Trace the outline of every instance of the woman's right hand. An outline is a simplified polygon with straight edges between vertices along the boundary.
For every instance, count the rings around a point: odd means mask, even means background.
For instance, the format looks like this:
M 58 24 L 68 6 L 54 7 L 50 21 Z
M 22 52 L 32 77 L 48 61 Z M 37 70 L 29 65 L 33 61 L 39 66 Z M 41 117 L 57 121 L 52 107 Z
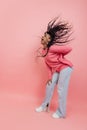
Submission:
M 49 85 L 52 83 L 52 80 L 50 79 L 45 83 Z

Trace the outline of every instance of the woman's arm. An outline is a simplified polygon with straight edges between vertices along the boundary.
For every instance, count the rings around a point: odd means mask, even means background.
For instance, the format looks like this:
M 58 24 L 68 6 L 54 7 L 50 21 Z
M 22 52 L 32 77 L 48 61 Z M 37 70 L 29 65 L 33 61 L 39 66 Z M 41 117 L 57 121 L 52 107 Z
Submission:
M 48 71 L 48 75 L 50 80 L 52 77 L 52 71 L 50 67 L 49 67 L 47 63 L 46 64 Z
M 61 45 L 62 46 L 54 45 L 52 47 L 51 45 L 51 50 L 52 52 L 65 55 L 72 51 L 72 48 L 70 46 L 64 45 L 63 46 Z

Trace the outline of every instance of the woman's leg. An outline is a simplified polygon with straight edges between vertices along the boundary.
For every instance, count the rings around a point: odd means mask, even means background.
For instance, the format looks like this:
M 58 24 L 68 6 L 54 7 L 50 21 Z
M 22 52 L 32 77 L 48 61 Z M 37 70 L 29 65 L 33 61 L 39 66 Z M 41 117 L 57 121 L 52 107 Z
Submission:
M 47 83 L 46 90 L 46 94 L 44 99 L 40 107 L 35 110 L 38 112 L 40 112 L 44 110 L 44 109 L 47 105 L 48 104 L 49 105 L 54 91 L 54 87 L 55 87 L 58 81 L 59 73 L 55 72 L 52 77 L 52 84 L 51 82 L 49 86 Z M 40 108 L 40 109 L 39 110 L 39 108 Z
M 56 72 L 55 72 L 52 77 L 52 84 L 51 82 L 49 86 L 47 83 L 46 90 L 46 94 L 43 102 L 41 106 L 44 107 L 49 103 L 49 105 L 52 98 L 54 90 L 55 87 L 58 81 L 58 76 L 60 75 Z
M 59 76 L 58 85 L 58 93 L 59 97 L 58 102 L 59 100 L 59 106 L 56 112 L 57 113 L 54 113 L 54 116 L 56 119 L 55 114 L 59 116 L 58 117 L 58 118 L 61 117 L 65 117 L 66 115 L 66 106 L 67 96 L 69 84 L 69 80 L 70 80 L 71 73 L 73 69 L 69 67 L 68 67 L 64 69 L 60 72 Z

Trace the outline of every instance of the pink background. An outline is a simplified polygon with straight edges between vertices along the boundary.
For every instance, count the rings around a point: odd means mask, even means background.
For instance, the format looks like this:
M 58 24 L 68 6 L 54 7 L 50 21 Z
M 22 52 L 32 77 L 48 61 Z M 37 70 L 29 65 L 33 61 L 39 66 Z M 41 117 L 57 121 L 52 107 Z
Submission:
M 8 117 L 8 114 L 3 116 L 4 112 L 9 110 L 9 115 L 16 112 L 10 111 L 13 102 L 20 102 L 14 106 L 19 114 L 18 108 L 23 108 L 22 104 L 25 103 L 25 98 L 28 104 L 31 100 L 31 109 L 21 116 L 27 115 L 27 112 L 32 112 L 34 108 L 32 108 L 32 101 L 35 108 L 42 100 L 45 93 L 45 84 L 47 80 L 48 76 L 47 70 L 43 60 L 41 59 L 36 59 L 36 51 L 40 45 L 40 37 L 46 29 L 47 23 L 53 18 L 59 15 L 61 16 L 61 18 L 66 20 L 73 24 L 74 32 L 73 37 L 76 39 L 72 41 L 71 46 L 73 47 L 73 51 L 66 57 L 74 64 L 74 70 L 72 74 L 69 91 L 69 98 L 68 102 L 70 103 L 70 108 L 68 112 L 70 112 L 74 105 L 80 107 L 76 107 L 75 111 L 71 112 L 70 115 L 76 114 L 75 112 L 79 110 L 78 117 L 83 116 L 84 118 L 81 117 L 82 120 L 78 120 L 78 123 L 83 122 L 83 123 L 84 129 L 81 127 L 76 125 L 75 128 L 79 127 L 80 130 L 86 130 L 87 126 L 84 123 L 87 119 L 86 117 L 87 113 L 87 77 L 86 79 L 87 73 L 87 57 L 86 59 L 87 51 L 87 24 L 87 4 L 86 0 L 31 0 L 33 1 L 25 0 L 4 0 L 0 2 L 0 87 L 1 97 L 0 95 L 1 103 L 1 113 L 3 113 L 1 117 L 2 122 L 1 124 L 5 122 Z M 16 130 L 19 128 L 25 128 L 25 123 L 21 125 L 16 123 L 14 119 Z M 27 122 L 26 129 L 30 128 L 34 129 L 34 125 L 29 125 Z M 45 117 L 43 115 L 44 119 L 41 117 L 35 117 L 38 118 L 42 118 L 42 122 L 45 121 Z M 56 90 L 53 99 L 55 103 L 56 95 Z M 8 122 L 7 128 L 10 129 L 10 125 Z M 24 122 L 24 120 L 20 119 L 20 113 L 18 119 Z M 26 108 L 30 108 L 29 106 L 25 105 L 27 107 L 22 110 L 26 110 Z M 40 129 L 38 124 L 36 121 L 37 125 L 37 129 Z M 61 130 L 64 128 L 61 124 L 60 126 Z M 26 121 L 31 120 L 28 116 Z M 74 121 L 75 116 L 70 119 Z M 49 123 L 45 129 L 50 127 Z M 54 123 L 55 128 L 59 127 Z M 1 125 L 1 128 L 6 129 L 3 126 Z M 9 105 L 5 104 L 9 101 Z M 3 109 L 5 105 L 7 109 Z M 34 117 L 36 113 L 33 112 Z M 81 112 L 79 109 L 81 106 Z M 22 127 L 16 127 L 20 125 Z M 34 121 L 32 118 L 32 123 Z M 8 119 L 11 120 L 11 117 Z M 66 124 L 66 128 L 68 128 Z M 17 105 L 20 104 L 20 106 Z M 10 109 L 9 108 L 10 105 Z

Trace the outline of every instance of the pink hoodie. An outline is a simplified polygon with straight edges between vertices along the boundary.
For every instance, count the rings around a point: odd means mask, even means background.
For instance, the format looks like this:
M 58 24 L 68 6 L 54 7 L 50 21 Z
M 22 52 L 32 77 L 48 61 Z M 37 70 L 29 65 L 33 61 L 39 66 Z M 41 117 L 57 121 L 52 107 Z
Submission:
M 52 77 L 52 74 L 55 72 L 59 72 L 63 69 L 69 66 L 69 67 L 73 67 L 73 64 L 64 57 L 66 55 L 73 49 L 67 45 L 59 46 L 55 44 L 56 45 L 52 45 L 49 49 L 48 53 L 45 57 L 45 62 L 47 66 L 49 74 L 49 79 L 53 78 Z M 47 50 L 43 50 L 43 53 L 47 52 L 45 51 Z

